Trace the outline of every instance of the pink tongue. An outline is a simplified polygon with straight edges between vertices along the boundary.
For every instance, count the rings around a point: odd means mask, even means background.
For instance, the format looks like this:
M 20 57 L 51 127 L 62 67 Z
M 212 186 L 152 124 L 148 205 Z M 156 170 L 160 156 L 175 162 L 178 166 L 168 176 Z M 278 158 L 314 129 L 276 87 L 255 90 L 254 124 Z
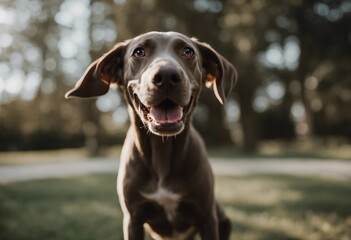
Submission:
M 161 107 L 151 107 L 150 112 L 150 117 L 155 121 L 158 123 L 162 124 L 169 123 L 175 123 L 182 119 L 183 112 L 183 108 L 179 106 L 174 106 L 172 107 L 165 108 Z

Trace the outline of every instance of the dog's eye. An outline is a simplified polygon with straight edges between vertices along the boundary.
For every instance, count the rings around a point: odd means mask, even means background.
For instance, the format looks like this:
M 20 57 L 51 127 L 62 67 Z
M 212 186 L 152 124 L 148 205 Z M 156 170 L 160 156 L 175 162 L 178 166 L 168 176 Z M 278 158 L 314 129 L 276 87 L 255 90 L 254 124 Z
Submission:
M 185 47 L 184 49 L 183 47 L 182 56 L 188 58 L 189 58 L 193 56 L 195 52 L 191 47 Z
M 140 58 L 145 57 L 145 50 L 143 48 L 140 47 L 136 48 L 133 52 L 133 56 L 137 58 Z

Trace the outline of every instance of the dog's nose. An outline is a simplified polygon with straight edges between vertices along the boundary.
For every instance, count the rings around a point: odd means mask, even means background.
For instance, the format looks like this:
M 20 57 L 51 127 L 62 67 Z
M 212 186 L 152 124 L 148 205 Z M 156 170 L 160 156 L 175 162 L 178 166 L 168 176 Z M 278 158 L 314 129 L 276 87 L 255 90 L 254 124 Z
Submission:
M 153 79 L 153 81 L 154 85 L 161 89 L 173 89 L 179 86 L 181 82 L 181 77 L 178 70 L 172 67 L 164 67 L 160 69 L 159 70 L 155 75 Z

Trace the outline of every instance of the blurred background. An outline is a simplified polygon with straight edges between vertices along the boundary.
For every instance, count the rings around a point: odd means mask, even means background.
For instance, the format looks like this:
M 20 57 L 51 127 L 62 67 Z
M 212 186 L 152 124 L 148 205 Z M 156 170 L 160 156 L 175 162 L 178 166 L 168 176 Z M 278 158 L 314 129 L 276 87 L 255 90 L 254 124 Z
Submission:
M 204 89 L 194 115 L 194 124 L 206 141 L 211 159 L 230 175 L 216 171 L 216 196 L 233 223 L 232 239 L 259 240 L 311 240 L 332 239 L 351 240 L 351 161 L 351 145 L 351 0 L 264 0 L 176 0 L 0 0 L 0 239 L 7 240 L 33 239 L 70 240 L 122 239 L 122 213 L 118 207 L 115 186 L 118 153 L 129 124 L 128 116 L 123 99 L 116 89 L 111 89 L 107 95 L 93 99 L 64 100 L 64 94 L 73 87 L 88 65 L 119 42 L 149 31 L 177 31 L 210 44 L 237 68 L 239 75 L 238 83 L 224 108 L 216 99 L 211 89 Z M 218 157 L 226 157 L 227 161 L 218 161 Z
M 322 150 L 328 148 L 349 150 L 340 157 L 350 159 L 351 123 L 351 0 L 313 0 L 309 1 L 295 0 L 280 1 L 240 0 L 180 0 L 176 1 L 146 0 L 58 0 L 52 1 L 30 0 L 0 0 L 0 151 L 39 150 L 86 147 L 92 155 L 97 154 L 101 148 L 122 144 L 128 124 L 128 116 L 124 102 L 117 90 L 113 89 L 106 95 L 96 99 L 82 100 L 64 100 L 64 93 L 72 88 L 90 63 L 112 47 L 115 43 L 148 31 L 177 31 L 210 44 L 237 68 L 239 75 L 238 83 L 228 103 L 222 108 L 213 95 L 212 90 L 203 90 L 194 118 L 195 124 L 210 147 L 226 147 L 255 152 L 266 143 L 289 146 L 299 143 Z

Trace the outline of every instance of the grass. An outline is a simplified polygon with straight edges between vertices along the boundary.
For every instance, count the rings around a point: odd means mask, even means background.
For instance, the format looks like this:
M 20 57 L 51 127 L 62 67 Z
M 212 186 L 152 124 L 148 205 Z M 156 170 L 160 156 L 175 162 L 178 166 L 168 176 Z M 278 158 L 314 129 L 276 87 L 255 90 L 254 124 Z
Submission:
M 16 240 L 17 239 L 35 240 L 40 239 L 56 240 L 73 239 L 91 240 L 102 239 L 116 239 L 116 235 L 121 231 L 121 214 L 119 207 L 115 189 L 115 176 L 111 175 L 98 175 L 92 176 L 58 180 L 33 181 L 0 186 L 0 239 Z
M 291 240 L 296 239 L 321 240 L 334 239 L 351 240 L 351 180 L 343 181 L 336 181 L 316 178 L 253 175 L 236 177 L 217 177 L 216 192 L 217 197 L 232 220 L 233 228 L 232 240 Z M 0 185 L 0 240 L 29 240 L 33 239 L 64 240 L 73 239 L 78 240 L 115 239 L 123 239 L 121 231 L 122 221 L 122 216 L 115 191 L 115 175 L 106 174 L 62 179 L 55 179 L 39 181 L 32 181 Z

